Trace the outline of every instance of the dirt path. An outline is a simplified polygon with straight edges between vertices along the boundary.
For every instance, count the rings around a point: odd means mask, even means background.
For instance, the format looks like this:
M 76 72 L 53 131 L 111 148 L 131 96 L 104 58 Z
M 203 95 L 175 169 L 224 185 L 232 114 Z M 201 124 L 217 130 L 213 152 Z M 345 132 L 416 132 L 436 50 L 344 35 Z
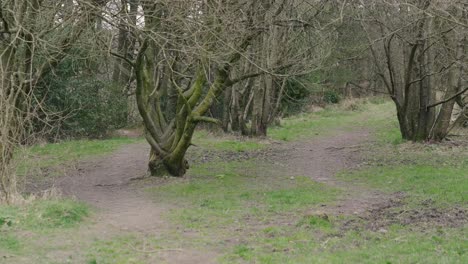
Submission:
M 170 210 L 172 205 L 156 202 L 147 197 L 140 186 L 132 184 L 132 180 L 145 175 L 148 147 L 144 142 L 126 146 L 109 156 L 85 162 L 79 164 L 77 172 L 68 177 L 62 179 L 57 185 L 67 195 L 76 197 L 91 204 L 98 209 L 95 232 L 117 233 L 122 231 L 137 232 L 146 235 L 159 236 L 172 227 L 163 216 Z M 328 214 L 348 214 L 357 213 L 367 210 L 379 201 L 380 194 L 352 185 L 341 182 L 333 177 L 340 170 L 354 166 L 356 152 L 360 144 L 364 144 L 369 137 L 369 132 L 365 130 L 357 130 L 347 131 L 343 130 L 329 136 L 316 138 L 304 141 L 281 144 L 272 148 L 272 162 L 280 165 L 288 175 L 296 175 L 307 176 L 319 182 L 338 187 L 344 190 L 347 195 L 336 205 L 324 209 Z M 161 252 L 159 259 L 169 263 L 215 263 L 220 254 L 216 252 L 202 252 L 191 249 L 184 249 L 172 252 Z
M 325 212 L 331 214 L 359 214 L 373 207 L 386 199 L 385 195 L 374 190 L 370 190 L 348 182 L 341 181 L 335 177 L 336 174 L 345 169 L 355 168 L 358 164 L 360 157 L 360 149 L 366 145 L 370 140 L 370 132 L 366 129 L 338 130 L 335 135 L 316 138 L 311 140 L 294 142 L 280 146 L 277 150 L 282 157 L 276 160 L 292 175 L 307 176 L 318 182 L 321 182 L 342 189 L 345 195 L 336 206 L 322 208 L 320 212 Z
M 141 231 L 147 232 L 160 227 L 165 223 L 159 218 L 165 208 L 160 208 L 143 196 L 140 190 L 131 187 L 130 182 L 132 179 L 144 176 L 146 172 L 146 164 L 148 148 L 145 144 L 132 144 L 124 147 L 118 151 L 107 157 L 91 161 L 87 161 L 79 164 L 77 172 L 63 179 L 58 183 L 58 187 L 63 191 L 65 195 L 72 196 L 89 203 L 99 209 L 102 214 L 100 218 L 104 219 L 110 225 L 124 230 Z
M 145 195 L 144 190 L 133 185 L 131 181 L 145 176 L 146 172 L 149 149 L 148 144 L 139 143 L 126 146 L 109 156 L 80 163 L 76 172 L 60 180 L 56 185 L 65 195 L 75 197 L 90 204 L 96 208 L 98 212 L 95 221 L 96 225 L 86 232 L 96 237 L 109 237 L 125 232 L 138 232 L 144 237 L 149 236 L 158 237 L 170 228 L 170 224 L 165 221 L 162 216 L 171 208 L 167 205 L 153 201 Z M 217 257 L 213 254 L 207 254 L 188 249 L 184 250 L 168 251 L 162 250 L 155 261 L 159 263 L 165 262 L 170 263 L 212 263 Z

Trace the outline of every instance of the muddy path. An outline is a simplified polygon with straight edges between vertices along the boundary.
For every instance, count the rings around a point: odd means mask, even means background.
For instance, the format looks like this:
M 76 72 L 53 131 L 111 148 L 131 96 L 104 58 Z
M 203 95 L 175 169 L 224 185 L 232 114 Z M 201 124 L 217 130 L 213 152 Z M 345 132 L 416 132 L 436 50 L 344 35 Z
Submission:
M 133 184 L 146 175 L 146 165 L 149 150 L 147 144 L 139 143 L 126 146 L 108 156 L 82 162 L 77 165 L 77 170 L 58 182 L 57 186 L 65 195 L 75 197 L 90 204 L 96 208 L 95 227 L 93 232 L 110 234 L 122 232 L 137 232 L 145 236 L 159 236 L 174 228 L 164 216 L 175 206 L 152 200 L 143 190 L 148 185 Z M 267 151 L 267 161 L 279 167 L 278 174 L 296 176 L 306 176 L 318 181 L 344 190 L 345 195 L 336 205 L 320 208 L 328 214 L 356 214 L 370 209 L 385 198 L 379 193 L 349 183 L 344 183 L 333 176 L 341 170 L 355 167 L 359 151 L 359 147 L 369 141 L 370 133 L 364 129 L 343 130 L 334 131 L 333 134 L 295 142 L 274 144 Z M 216 263 L 216 259 L 223 253 L 209 250 L 200 251 L 188 248 L 183 248 L 170 252 L 162 251 L 158 257 L 158 261 L 170 263 Z M 159 180 L 149 181 L 157 186 Z

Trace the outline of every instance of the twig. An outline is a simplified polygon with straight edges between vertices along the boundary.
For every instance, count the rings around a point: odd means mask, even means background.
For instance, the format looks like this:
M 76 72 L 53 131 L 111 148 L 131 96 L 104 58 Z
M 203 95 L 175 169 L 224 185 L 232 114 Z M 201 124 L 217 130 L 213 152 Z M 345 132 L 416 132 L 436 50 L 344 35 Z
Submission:
M 325 247 L 328 242 L 329 242 L 330 238 L 329 238 L 320 245 L 323 247 Z
M 428 109 L 436 106 L 450 101 L 463 94 L 468 91 L 468 87 L 465 88 L 465 89 L 457 93 L 449 98 L 444 100 L 427 106 L 426 109 Z
M 327 150 L 332 149 L 336 150 L 340 150 L 348 148 L 356 148 L 364 146 L 362 145 L 351 145 L 353 146 L 349 146 L 337 147 L 333 146 L 325 148 Z
M 151 250 L 139 249 L 130 244 L 127 244 L 129 247 L 138 252 L 143 253 L 155 253 L 159 251 L 183 251 L 182 249 L 176 248 L 159 249 Z

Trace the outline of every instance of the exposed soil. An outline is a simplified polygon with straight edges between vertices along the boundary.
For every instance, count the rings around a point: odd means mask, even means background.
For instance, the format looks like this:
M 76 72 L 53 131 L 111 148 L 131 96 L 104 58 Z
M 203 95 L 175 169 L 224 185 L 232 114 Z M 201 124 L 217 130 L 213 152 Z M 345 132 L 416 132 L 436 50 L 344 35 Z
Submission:
M 348 220 L 342 225 L 341 229 L 346 231 L 353 229 L 355 230 L 366 229 L 379 232 L 387 232 L 388 227 L 395 224 L 403 226 L 408 226 L 421 229 L 439 227 L 446 227 L 455 228 L 464 226 L 467 222 L 468 216 L 468 212 L 466 209 L 457 207 L 439 208 L 434 206 L 434 201 L 430 200 L 426 200 L 421 203 L 422 206 L 415 209 L 404 209 L 404 193 L 399 192 L 394 194 L 392 198 L 377 204 L 374 208 L 367 210 L 356 218 Z
M 291 175 L 307 176 L 318 182 L 321 182 L 344 190 L 344 197 L 336 205 L 329 207 L 322 207 L 318 213 L 336 214 L 359 214 L 374 207 L 380 203 L 390 198 L 388 195 L 377 191 L 365 188 L 351 182 L 344 182 L 333 176 L 343 170 L 355 168 L 359 165 L 361 149 L 370 141 L 370 131 L 363 129 L 358 130 L 338 131 L 336 135 L 332 136 L 323 136 L 309 141 L 295 142 L 289 144 L 281 145 L 276 151 L 277 155 L 275 160 L 284 167 L 285 171 Z
M 404 226 L 431 227 L 453 227 L 451 228 L 461 227 L 465 224 L 468 214 L 466 210 L 462 208 L 449 208 L 443 209 L 432 207 L 423 207 L 420 209 L 413 209 L 407 210 L 399 208 L 377 208 L 370 211 L 362 217 L 368 223 L 366 227 L 373 231 L 381 230 L 393 224 L 396 224 Z
M 171 226 L 162 216 L 170 210 L 170 206 L 153 200 L 146 196 L 143 188 L 133 185 L 133 180 L 145 177 L 147 173 L 147 164 L 149 149 L 148 144 L 138 143 L 126 146 L 109 156 L 95 160 L 90 160 L 78 164 L 76 172 L 56 183 L 58 188 L 62 191 L 64 195 L 75 197 L 92 205 L 97 208 L 96 227 L 91 229 L 97 237 L 116 235 L 127 232 L 138 232 L 145 236 L 153 235 L 157 237 Z M 191 249 L 169 249 L 158 252 L 158 258 L 152 261 L 160 263 L 214 263 L 218 255 L 213 252 L 201 252 Z

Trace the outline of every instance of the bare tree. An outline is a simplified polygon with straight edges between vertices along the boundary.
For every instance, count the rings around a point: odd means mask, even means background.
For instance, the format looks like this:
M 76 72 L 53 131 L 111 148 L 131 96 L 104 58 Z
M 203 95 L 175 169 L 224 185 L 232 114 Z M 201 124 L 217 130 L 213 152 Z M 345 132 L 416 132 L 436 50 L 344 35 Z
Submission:
M 96 2 L 35 0 L 9 0 L 0 2 L 0 76 L 1 80 L 0 99 L 0 200 L 13 203 L 18 196 L 16 184 L 15 169 L 12 164 L 17 148 L 24 142 L 30 131 L 29 127 L 31 119 L 40 104 L 33 95 L 35 90 L 47 74 L 51 73 L 67 55 L 72 47 L 95 17 L 92 7 L 100 4 Z
M 335 36 L 334 28 L 330 26 L 333 22 L 334 14 L 324 18 L 325 11 L 335 4 L 324 1 L 280 1 L 265 1 L 271 10 L 262 17 L 265 28 L 262 38 L 258 38 L 251 46 L 246 58 L 241 59 L 241 63 L 233 74 L 241 75 L 260 70 L 266 71 L 261 75 L 244 81 L 226 90 L 223 123 L 223 127 L 226 132 L 230 126 L 233 131 L 241 131 L 243 135 L 265 136 L 269 125 L 277 119 L 280 113 L 280 106 L 288 80 L 309 74 L 320 69 L 330 53 Z M 247 125 L 248 118 L 251 122 L 250 129 Z
M 416 141 L 427 140 L 441 140 L 446 136 L 449 130 L 453 108 L 457 99 L 467 93 L 468 89 L 465 78 L 466 74 L 466 60 L 467 30 L 463 25 L 467 20 L 467 13 L 466 4 L 458 1 L 426 0 L 395 1 L 360 1 L 355 6 L 361 16 L 362 27 L 368 38 L 371 51 L 377 71 L 392 99 L 395 103 L 401 132 L 404 139 Z M 446 18 L 449 13 L 450 19 Z
M 162 2 L 157 4 L 142 1 L 145 19 L 144 31 L 139 35 L 140 47 L 137 58 L 134 64 L 137 81 L 137 103 L 146 127 L 146 137 L 152 148 L 149 166 L 152 175 L 168 173 L 177 176 L 184 175 L 188 165 L 185 154 L 191 143 L 191 139 L 198 122 L 218 122 L 204 116 L 223 89 L 236 81 L 230 79 L 231 70 L 252 41 L 259 33 L 260 28 L 255 28 L 256 16 L 255 11 L 259 9 L 259 3 L 235 3 L 223 1 L 206 1 Z
M 256 77 L 262 84 L 255 87 L 256 92 L 249 88 L 240 93 L 249 98 L 250 103 L 262 111 L 254 111 L 256 120 L 260 120 L 258 127 L 269 122 L 271 103 L 264 100 L 278 97 L 278 86 L 286 76 L 305 72 L 306 59 L 317 55 L 311 52 L 311 47 L 317 47 L 308 31 L 318 25 L 311 23 L 306 16 L 308 8 L 317 1 L 302 1 L 266 0 L 258 1 L 248 0 L 230 1 L 220 0 L 198 1 L 165 1 L 140 1 L 136 17 L 142 18 L 140 23 L 125 26 L 133 29 L 132 34 L 135 38 L 136 54 L 134 60 L 117 51 L 113 52 L 114 56 L 124 60 L 132 66 L 136 80 L 136 93 L 138 108 L 144 122 L 147 140 L 151 146 L 149 169 L 152 175 L 169 174 L 177 176 L 184 175 L 188 166 L 184 155 L 191 144 L 192 136 L 198 123 L 202 122 L 221 123 L 217 120 L 205 115 L 224 90 L 235 85 Z M 242 119 L 246 112 L 238 107 L 237 115 Z M 230 90 L 238 100 L 238 90 Z M 107 17 L 119 17 L 118 12 Z M 296 45 L 289 48 L 283 47 L 292 43 Z M 254 96 L 259 103 L 253 104 Z

